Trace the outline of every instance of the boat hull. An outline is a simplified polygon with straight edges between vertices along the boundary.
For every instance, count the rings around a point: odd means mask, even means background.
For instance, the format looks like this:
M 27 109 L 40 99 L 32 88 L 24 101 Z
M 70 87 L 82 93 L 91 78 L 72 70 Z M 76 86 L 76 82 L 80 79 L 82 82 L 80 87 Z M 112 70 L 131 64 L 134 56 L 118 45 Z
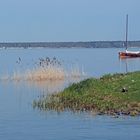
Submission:
M 140 57 L 140 53 L 136 53 L 130 52 L 132 53 L 126 52 L 119 52 L 119 57 L 122 58 L 128 58 L 128 57 L 130 58 L 133 57 L 131 58 L 136 57 Z

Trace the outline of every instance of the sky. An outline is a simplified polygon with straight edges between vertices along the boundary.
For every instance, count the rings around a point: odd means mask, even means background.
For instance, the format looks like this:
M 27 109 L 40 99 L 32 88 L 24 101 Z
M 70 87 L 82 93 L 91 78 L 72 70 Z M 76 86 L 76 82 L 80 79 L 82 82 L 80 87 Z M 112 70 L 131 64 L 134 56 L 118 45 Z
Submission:
M 86 41 L 100 41 L 125 40 L 125 22 L 126 14 L 130 15 L 129 16 L 129 31 L 128 40 L 140 40 L 140 0 L 0 0 L 0 42 L 53 42 Z

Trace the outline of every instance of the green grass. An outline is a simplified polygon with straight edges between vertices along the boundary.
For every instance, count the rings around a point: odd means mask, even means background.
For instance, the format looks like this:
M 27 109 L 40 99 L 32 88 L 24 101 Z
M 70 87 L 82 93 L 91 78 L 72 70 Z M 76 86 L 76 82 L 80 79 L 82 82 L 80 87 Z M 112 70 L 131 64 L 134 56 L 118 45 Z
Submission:
M 59 111 L 67 110 L 78 111 L 92 111 L 96 112 L 100 114 L 107 114 L 114 115 L 119 114 L 130 115 L 134 116 L 140 114 L 140 72 L 134 72 L 132 73 L 122 74 L 118 74 L 110 75 L 112 74 L 105 75 L 99 79 L 92 78 L 79 82 L 81 83 L 73 84 L 67 88 L 63 91 L 55 95 L 52 95 L 39 100 L 33 103 L 34 107 L 38 107 L 40 109 L 46 110 L 51 109 Z M 127 91 L 123 92 L 122 91 L 124 87 Z

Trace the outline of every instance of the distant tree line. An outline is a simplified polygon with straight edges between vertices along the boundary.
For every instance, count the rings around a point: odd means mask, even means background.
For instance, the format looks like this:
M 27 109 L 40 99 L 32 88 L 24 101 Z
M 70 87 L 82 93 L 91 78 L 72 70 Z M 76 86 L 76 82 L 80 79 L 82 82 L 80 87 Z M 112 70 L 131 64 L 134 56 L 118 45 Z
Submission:
M 38 47 L 51 48 L 119 48 L 123 47 L 124 41 L 91 41 L 87 42 L 34 42 L 18 43 L 0 43 L 0 48 L 13 48 L 11 47 L 16 48 L 16 47 L 19 48 L 30 48 L 30 47 L 34 48 Z M 140 47 L 140 41 L 129 41 L 128 44 L 128 48 L 129 46 L 134 47 Z

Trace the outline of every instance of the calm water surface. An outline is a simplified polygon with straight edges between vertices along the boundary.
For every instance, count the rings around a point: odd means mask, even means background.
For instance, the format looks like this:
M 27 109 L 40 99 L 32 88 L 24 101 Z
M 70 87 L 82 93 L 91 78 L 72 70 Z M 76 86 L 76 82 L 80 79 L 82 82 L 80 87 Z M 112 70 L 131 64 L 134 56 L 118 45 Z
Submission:
M 85 113 L 79 113 L 65 112 L 59 113 L 51 111 L 47 112 L 43 112 L 38 110 L 34 110 L 32 106 L 32 101 L 45 94 L 51 94 L 52 92 L 62 90 L 66 84 L 63 82 L 53 82 L 33 83 L 22 81 L 24 82 L 5 81 L 1 80 L 0 83 L 0 139 L 3 140 L 45 140 L 59 140 L 57 139 L 66 140 L 105 140 L 132 139 L 139 140 L 140 136 L 140 117 L 129 117 L 113 118 L 109 116 L 95 116 L 91 114 Z M 129 59 L 119 60 L 118 56 L 118 52 L 121 49 L 110 48 L 112 49 L 47 49 L 39 48 L 37 49 L 12 49 L 0 50 L 0 75 L 9 74 L 13 73 L 16 70 L 24 71 L 33 67 L 38 59 L 39 58 L 51 57 L 51 58 L 55 57 L 63 63 L 63 65 L 66 69 L 77 66 L 82 69 L 86 72 L 88 76 L 92 76 L 97 77 L 107 73 L 126 72 L 131 71 L 140 70 L 140 58 L 133 59 Z M 22 59 L 20 64 L 17 63 L 19 57 Z

